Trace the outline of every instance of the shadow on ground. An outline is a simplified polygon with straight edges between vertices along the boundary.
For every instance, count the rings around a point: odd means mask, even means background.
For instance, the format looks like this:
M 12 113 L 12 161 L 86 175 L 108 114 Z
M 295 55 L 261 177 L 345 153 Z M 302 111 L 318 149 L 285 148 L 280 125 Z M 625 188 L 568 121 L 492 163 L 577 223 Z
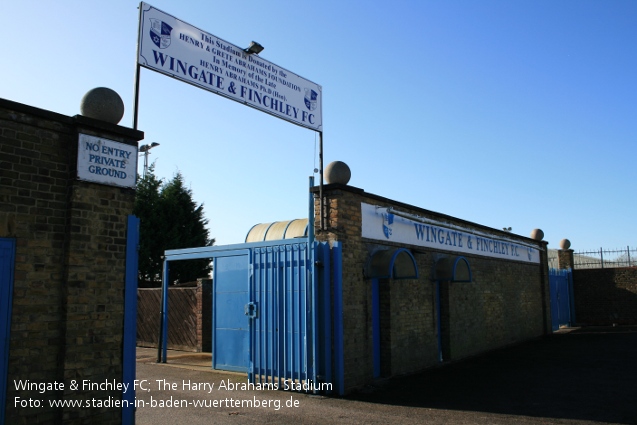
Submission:
M 414 376 L 395 378 L 370 392 L 360 392 L 347 398 L 368 402 L 426 408 L 494 413 L 521 416 L 628 424 L 637 424 L 637 327 L 617 327 L 613 328 L 584 328 L 561 331 L 547 337 L 492 352 L 485 355 L 430 370 Z

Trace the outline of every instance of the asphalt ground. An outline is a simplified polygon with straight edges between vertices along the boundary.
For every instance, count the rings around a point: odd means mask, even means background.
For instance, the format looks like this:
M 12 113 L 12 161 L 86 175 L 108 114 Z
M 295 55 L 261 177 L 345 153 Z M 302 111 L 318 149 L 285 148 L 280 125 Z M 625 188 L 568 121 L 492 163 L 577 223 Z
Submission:
M 316 396 L 291 391 L 244 390 L 230 386 L 247 382 L 245 375 L 213 371 L 209 354 L 170 352 L 166 364 L 156 364 L 156 349 L 138 349 L 137 377 L 149 391 L 137 390 L 138 405 L 136 419 L 137 425 L 192 424 L 458 424 L 637 424 L 637 327 L 596 328 L 565 329 L 546 337 L 504 348 L 465 360 L 429 369 L 421 373 L 383 381 L 343 398 Z

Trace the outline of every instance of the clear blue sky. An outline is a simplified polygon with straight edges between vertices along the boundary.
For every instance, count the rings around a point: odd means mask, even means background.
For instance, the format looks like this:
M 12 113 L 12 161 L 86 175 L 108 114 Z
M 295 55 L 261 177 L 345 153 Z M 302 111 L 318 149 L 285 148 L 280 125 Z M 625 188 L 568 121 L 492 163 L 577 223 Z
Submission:
M 514 233 L 528 236 L 533 228 L 543 229 L 550 248 L 557 248 L 562 237 L 570 239 L 575 250 L 637 246 L 637 0 L 405 1 L 191 1 L 148 0 L 151 5 L 205 31 L 242 47 L 254 39 L 266 47 L 260 56 L 322 86 L 325 162 L 344 160 L 352 169 L 351 185 L 368 192 L 499 229 L 511 226 Z M 317 165 L 317 136 L 314 132 L 154 72 L 142 68 L 139 128 L 145 132 L 145 143 L 161 143 L 150 155 L 158 176 L 168 179 L 181 170 L 198 203 L 202 202 L 217 244 L 241 243 L 253 224 L 307 216 L 308 179 Z M 0 18 L 4 35 L 1 46 L 0 97 L 68 115 L 78 115 L 81 97 L 91 88 L 105 86 L 116 90 L 124 100 L 127 112 L 120 124 L 131 128 L 138 25 L 138 1 L 20 0 L 0 4 Z

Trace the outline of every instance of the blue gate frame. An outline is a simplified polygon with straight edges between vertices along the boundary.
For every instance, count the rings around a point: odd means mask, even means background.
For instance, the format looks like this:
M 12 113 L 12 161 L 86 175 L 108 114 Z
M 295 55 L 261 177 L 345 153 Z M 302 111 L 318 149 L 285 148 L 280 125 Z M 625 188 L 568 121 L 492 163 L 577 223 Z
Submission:
M 550 298 L 552 326 L 552 330 L 556 331 L 562 326 L 571 326 L 575 321 L 575 317 L 573 295 L 573 281 L 571 269 L 549 269 Z
M 128 390 L 122 394 L 122 412 L 122 425 L 130 425 L 134 424 L 135 412 L 135 387 L 134 382 L 136 378 L 137 301 L 138 281 L 138 259 L 139 239 L 140 219 L 133 215 L 128 215 L 127 221 L 126 265 L 125 274 L 123 353 L 123 382 L 128 383 Z

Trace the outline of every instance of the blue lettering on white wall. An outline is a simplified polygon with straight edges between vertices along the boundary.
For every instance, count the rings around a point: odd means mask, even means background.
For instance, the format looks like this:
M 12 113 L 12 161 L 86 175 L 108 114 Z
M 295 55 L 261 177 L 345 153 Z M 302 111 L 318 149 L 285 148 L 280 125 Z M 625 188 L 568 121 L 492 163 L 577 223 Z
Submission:
M 102 176 L 106 176 L 113 177 L 121 179 L 126 179 L 127 175 L 125 171 L 120 171 L 110 168 L 106 168 L 93 165 L 90 165 L 88 169 L 90 173 Z
M 492 234 L 480 230 L 468 228 L 445 222 L 440 222 L 408 213 L 397 212 L 392 208 L 387 208 L 361 203 L 362 221 L 362 237 L 378 240 L 388 240 L 392 242 L 425 247 L 437 250 L 447 251 L 526 262 L 539 263 L 541 258 L 541 247 L 534 247 L 523 238 L 513 235 L 499 236 L 495 230 Z M 388 226 L 384 218 L 390 215 L 395 217 L 391 226 L 391 233 L 385 230 Z

